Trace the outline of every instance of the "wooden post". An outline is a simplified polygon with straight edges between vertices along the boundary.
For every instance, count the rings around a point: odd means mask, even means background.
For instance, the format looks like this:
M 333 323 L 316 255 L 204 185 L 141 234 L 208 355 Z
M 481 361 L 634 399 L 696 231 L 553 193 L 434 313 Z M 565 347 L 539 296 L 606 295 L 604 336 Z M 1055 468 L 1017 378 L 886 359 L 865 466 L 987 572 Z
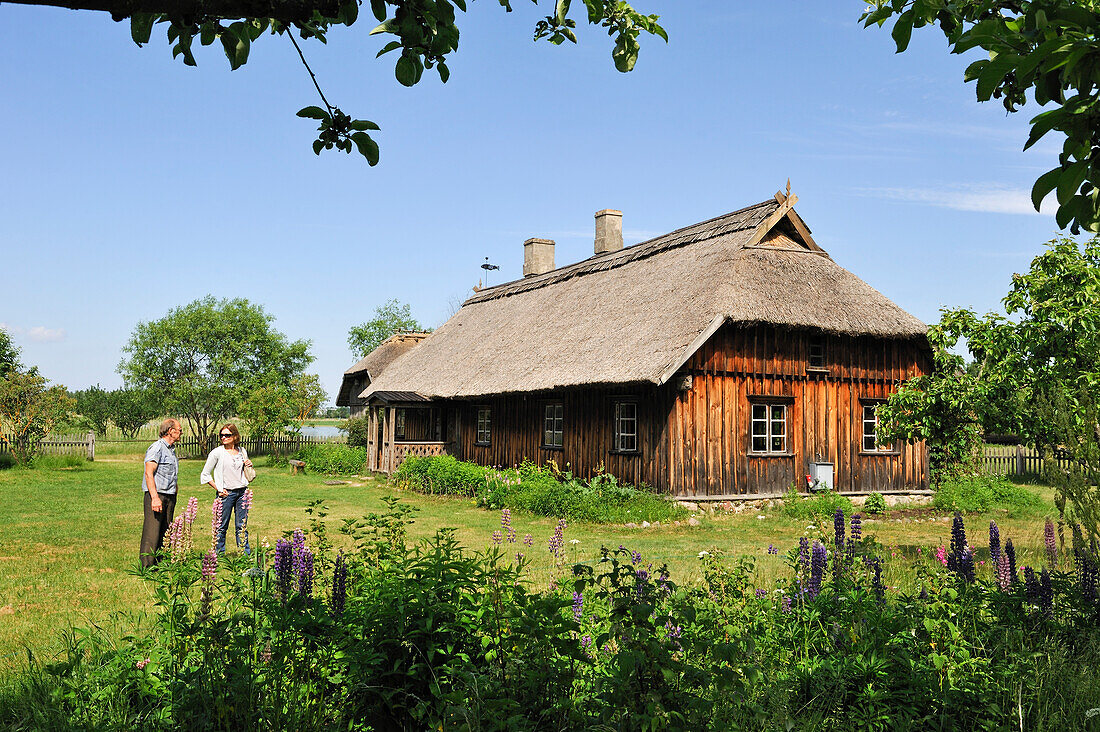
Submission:
M 393 470 L 396 411 L 395 407 L 390 406 L 386 408 L 386 427 L 384 435 L 384 442 L 386 449 L 385 472 L 389 475 Z
M 378 471 L 376 452 L 377 411 L 374 407 L 367 407 L 368 430 L 367 453 L 368 457 L 367 466 L 370 471 Z
M 95 457 L 95 431 L 89 431 L 87 435 L 87 461 L 94 461 Z
M 1023 475 L 1025 472 L 1025 462 L 1023 446 L 1017 443 L 1016 450 L 1015 471 L 1016 475 Z

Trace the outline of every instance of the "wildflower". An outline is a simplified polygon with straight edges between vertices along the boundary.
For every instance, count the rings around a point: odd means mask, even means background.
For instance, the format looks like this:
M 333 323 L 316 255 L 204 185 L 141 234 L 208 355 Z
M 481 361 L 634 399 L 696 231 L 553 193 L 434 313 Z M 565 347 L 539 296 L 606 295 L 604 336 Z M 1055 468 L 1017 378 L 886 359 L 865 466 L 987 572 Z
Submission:
M 150 662 L 150 658 L 146 657 L 138 661 L 137 661 L 135 665 L 138 670 L 143 670 Z
M 500 545 L 503 538 L 501 530 L 493 530 L 491 537 L 492 542 L 496 545 Z
M 880 604 L 885 602 L 885 589 L 882 580 L 882 567 L 880 558 L 876 556 L 871 559 L 872 581 L 872 590 Z
M 211 580 L 216 576 L 217 560 L 216 553 L 212 550 L 203 555 L 202 568 L 202 577 L 207 580 Z
M 698 552 L 698 558 L 701 559 L 706 558 L 704 557 L 711 556 L 709 552 L 705 550 Z
M 292 542 L 295 555 L 296 555 L 305 547 L 305 538 L 303 530 L 300 528 L 296 528 L 292 535 Z
M 999 565 L 999 558 L 1001 554 L 1001 545 L 999 528 L 995 521 L 991 521 L 989 528 L 989 547 L 991 563 L 996 567 Z
M 548 548 L 551 554 L 556 558 L 560 558 L 564 542 L 564 531 L 567 527 L 567 522 L 563 519 L 559 519 L 554 534 L 548 542 Z
M 810 547 L 808 538 L 804 536 L 799 539 L 799 549 L 798 554 L 799 562 L 803 572 L 808 572 L 810 568 Z
M 964 549 L 958 561 L 957 571 L 960 577 L 967 583 L 973 583 L 975 580 L 975 565 L 972 551 L 968 547 Z
M 781 611 L 785 614 L 791 613 L 792 604 L 792 600 L 789 596 L 783 598 L 781 605 Z
M 579 623 L 583 617 L 583 595 L 578 591 L 574 591 L 573 596 L 573 605 L 572 607 L 575 620 Z
M 822 577 L 826 562 L 826 550 L 824 545 L 815 541 L 812 550 L 809 584 L 807 588 L 807 592 L 808 598 L 812 601 L 820 594 L 821 590 Z
M 1004 548 L 1004 553 L 1009 559 L 1010 577 L 1013 583 L 1015 583 L 1017 576 L 1017 566 L 1015 550 L 1011 538 L 1006 540 Z
M 257 578 L 263 576 L 263 571 L 257 566 L 253 566 L 243 572 L 241 575 L 250 578 Z
M 774 544 L 769 544 L 768 548 L 767 549 L 767 554 L 770 555 L 777 555 L 778 551 Z
M 755 592 L 755 596 L 759 599 L 763 599 L 767 597 L 768 594 L 766 590 L 762 588 L 758 588 Z
M 276 575 L 276 585 L 281 599 L 285 602 L 288 598 L 293 575 L 293 547 L 291 541 L 286 539 L 279 539 L 276 546 L 274 564 Z
M 1082 590 L 1082 594 L 1085 600 L 1090 603 L 1095 603 L 1098 596 L 1098 585 L 1100 585 L 1100 570 L 1093 558 L 1082 551 L 1080 554 L 1080 579 Z
M 506 508 L 503 508 L 501 514 L 501 529 L 505 538 L 507 539 L 508 543 L 515 543 L 516 537 L 516 532 L 511 523 L 511 516 L 510 509 Z
M 204 620 L 209 617 L 212 611 L 213 593 L 214 578 L 215 578 L 217 566 L 217 556 L 215 550 L 212 549 L 203 555 L 201 576 L 203 581 L 202 585 L 200 605 L 199 619 Z
M 591 649 L 593 643 L 593 639 L 590 635 L 586 635 L 581 638 L 582 651 L 589 657 L 594 659 L 594 655 Z
M 576 539 L 571 539 L 569 543 L 574 546 L 580 543 L 580 540 Z
M 926 601 L 930 598 L 926 587 L 922 584 L 921 591 L 918 596 L 920 600 Z
M 314 565 L 314 558 L 312 552 L 307 548 L 303 547 L 300 553 L 300 557 L 298 575 L 298 593 L 307 598 L 312 597 L 312 589 Z
M 211 536 L 211 548 L 216 549 L 219 530 L 222 521 L 223 503 L 220 497 L 215 497 L 212 507 Z
M 642 557 L 639 551 L 633 550 L 635 551 L 631 551 L 631 558 L 632 564 L 638 565 L 642 561 Z
M 862 520 L 860 514 L 855 514 L 851 517 L 850 524 L 850 539 L 851 543 L 860 543 L 862 536 Z
M 523 544 L 528 547 L 531 547 L 533 544 L 533 539 L 532 535 L 528 533 L 524 535 Z
M 261 653 L 260 658 L 261 663 L 266 664 L 271 661 L 272 655 L 271 641 L 269 639 L 265 645 L 264 651 Z
M 998 557 L 996 567 L 996 576 L 998 584 L 1002 590 L 1008 590 L 1012 584 L 1012 576 L 1010 572 L 1010 566 L 1008 558 L 1003 552 Z
M 346 588 L 347 566 L 342 554 L 338 554 L 335 563 L 333 571 L 333 580 L 331 602 L 332 615 L 338 619 L 342 614 L 345 606 L 346 598 Z
M 1057 546 L 1055 538 L 1055 528 L 1052 520 L 1048 518 L 1045 523 L 1044 530 L 1044 541 L 1048 559 L 1048 562 L 1051 567 L 1056 567 L 1058 557 Z
M 940 561 L 942 565 L 946 567 L 948 564 L 946 548 L 942 543 L 937 549 L 935 553 L 936 558 Z
M 1049 619 L 1053 617 L 1053 593 L 1050 574 L 1048 568 L 1044 567 L 1042 570 L 1039 581 L 1039 603 L 1042 614 Z
M 1026 565 L 1023 569 L 1023 573 L 1025 588 L 1025 595 L 1029 601 L 1033 602 L 1038 601 L 1040 593 L 1039 588 L 1039 583 L 1032 568 Z
M 845 543 L 845 524 L 843 511 L 841 508 L 837 508 L 834 514 L 834 540 L 835 546 L 839 549 L 843 547 Z

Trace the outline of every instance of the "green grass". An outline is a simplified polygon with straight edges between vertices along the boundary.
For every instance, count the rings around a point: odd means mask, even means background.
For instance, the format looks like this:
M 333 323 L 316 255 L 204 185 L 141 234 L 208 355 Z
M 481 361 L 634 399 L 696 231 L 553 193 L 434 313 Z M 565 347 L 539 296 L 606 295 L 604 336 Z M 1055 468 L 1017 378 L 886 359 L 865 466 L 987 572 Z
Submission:
M 45 658 L 60 647 L 59 634 L 70 626 L 104 622 L 113 611 L 149 608 L 150 590 L 128 572 L 136 563 L 141 524 L 140 453 L 132 458 L 114 457 L 65 469 L 0 469 L 0 672 L 11 671 L 25 661 L 24 646 Z M 676 581 L 691 582 L 699 576 L 699 551 L 720 551 L 729 556 L 752 555 L 763 582 L 786 572 L 783 555 L 805 533 L 831 536 L 831 522 L 816 523 L 785 517 L 778 508 L 704 515 L 699 527 L 663 525 L 658 528 L 628 529 L 618 525 L 573 524 L 565 533 L 570 561 L 592 561 L 602 544 L 613 548 L 621 543 L 641 552 L 647 562 L 670 564 Z M 500 522 L 499 512 L 476 508 L 472 499 L 426 495 L 397 489 L 380 479 L 355 477 L 349 485 L 326 486 L 324 475 L 291 476 L 287 468 L 264 467 L 261 460 L 249 528 L 254 541 L 273 542 L 286 531 L 309 525 L 303 507 L 311 500 L 324 499 L 330 510 L 330 533 L 338 530 L 340 520 L 383 509 L 382 497 L 396 494 L 419 511 L 410 532 L 413 539 L 431 535 L 440 527 L 456 527 L 459 540 L 471 548 L 484 548 Z M 898 518 L 887 514 L 864 523 L 864 533 L 877 536 L 889 561 L 886 582 L 898 588 L 913 580 L 908 561 L 949 540 L 950 523 L 928 517 Z M 1043 512 L 1015 518 L 1000 510 L 967 517 L 967 526 L 979 560 L 985 559 L 986 531 L 991 517 L 1000 523 L 1002 537 L 1011 537 L 1019 550 L 1021 564 L 1038 562 L 1041 555 Z M 533 534 L 535 546 L 527 552 L 537 579 L 550 569 L 546 544 L 558 520 L 514 510 L 513 523 L 519 535 Z M 208 535 L 212 490 L 198 487 L 202 461 L 181 461 L 180 507 L 194 494 L 202 505 L 195 532 L 202 542 Z M 1053 515 L 1051 488 L 1036 486 L 1048 514 Z M 779 557 L 766 554 L 769 543 L 780 549 Z

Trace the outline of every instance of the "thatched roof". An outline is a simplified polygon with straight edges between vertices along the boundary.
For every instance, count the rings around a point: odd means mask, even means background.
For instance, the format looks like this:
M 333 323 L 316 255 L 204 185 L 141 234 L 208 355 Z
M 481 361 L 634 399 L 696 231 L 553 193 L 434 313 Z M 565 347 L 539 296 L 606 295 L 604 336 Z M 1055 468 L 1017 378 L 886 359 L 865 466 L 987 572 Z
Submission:
M 363 385 L 371 383 L 388 365 L 407 352 L 418 343 L 427 337 L 428 333 L 416 332 L 405 332 L 390 336 L 376 348 L 344 372 L 342 383 L 335 402 L 337 406 L 350 406 L 352 395 L 352 385 L 358 382 Z
M 927 327 L 856 276 L 836 264 L 818 247 L 791 207 L 795 198 L 778 197 L 612 253 L 599 254 L 578 263 L 478 292 L 412 353 L 397 360 L 362 393 L 365 398 L 376 392 L 413 392 L 428 397 L 457 398 L 595 384 L 664 383 L 722 323 L 763 323 L 835 333 L 905 339 L 923 337 Z

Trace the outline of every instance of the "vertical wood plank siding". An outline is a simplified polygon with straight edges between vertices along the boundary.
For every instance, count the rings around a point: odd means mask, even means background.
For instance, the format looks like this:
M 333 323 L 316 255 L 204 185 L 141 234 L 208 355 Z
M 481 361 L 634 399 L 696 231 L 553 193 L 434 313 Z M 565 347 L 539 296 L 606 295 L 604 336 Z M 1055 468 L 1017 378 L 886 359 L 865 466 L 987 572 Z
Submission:
M 926 445 L 899 445 L 896 453 L 868 454 L 862 451 L 862 403 L 886 399 L 900 381 L 929 371 L 931 355 L 922 341 L 824 335 L 825 368 L 807 369 L 808 339 L 822 334 L 763 326 L 723 326 L 689 361 L 680 373 L 690 378 L 690 389 L 678 391 L 678 378 L 659 388 L 652 385 L 572 388 L 544 395 L 502 395 L 469 402 L 453 402 L 447 418 L 455 457 L 485 465 L 513 466 L 527 459 L 544 465 L 549 459 L 585 478 L 602 469 L 629 483 L 646 485 L 680 496 L 713 496 L 785 492 L 792 484 L 802 489 L 810 461 L 833 462 L 835 490 L 864 492 L 928 487 Z M 750 455 L 751 406 L 754 401 L 785 404 L 788 455 L 763 457 Z M 638 453 L 622 455 L 613 451 L 614 401 L 626 397 L 637 398 Z M 548 400 L 563 403 L 563 446 L 559 449 L 543 447 L 543 413 Z M 491 408 L 491 444 L 475 445 L 478 406 Z

